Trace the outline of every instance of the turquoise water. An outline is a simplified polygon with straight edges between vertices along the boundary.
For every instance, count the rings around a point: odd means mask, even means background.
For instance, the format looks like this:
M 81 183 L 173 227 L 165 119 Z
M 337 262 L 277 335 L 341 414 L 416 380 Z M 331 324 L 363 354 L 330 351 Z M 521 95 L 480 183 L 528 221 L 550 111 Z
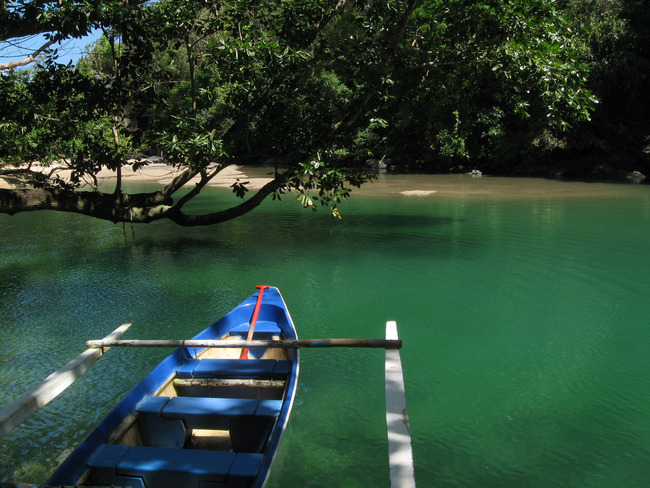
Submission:
M 647 487 L 650 474 L 650 299 L 650 187 L 453 176 L 385 176 L 342 206 L 343 220 L 333 220 L 322 210 L 314 215 L 290 201 L 267 204 L 241 219 L 209 228 L 185 229 L 166 222 L 125 227 L 74 215 L 39 213 L 0 217 L 0 408 L 81 352 L 87 339 L 101 338 L 125 321 L 134 323 L 126 338 L 188 338 L 251 294 L 258 283 L 280 287 L 302 338 L 343 337 L 383 337 L 386 320 L 396 320 L 404 345 L 402 352 L 418 487 L 472 487 Z M 378 350 L 304 350 L 297 401 L 269 485 L 273 487 L 389 487 L 384 411 L 383 352 Z M 0 442 L 0 480 L 44 483 L 59 461 L 165 352 L 113 349 L 56 400 Z M 197 206 L 226 198 L 222 190 L 213 189 Z

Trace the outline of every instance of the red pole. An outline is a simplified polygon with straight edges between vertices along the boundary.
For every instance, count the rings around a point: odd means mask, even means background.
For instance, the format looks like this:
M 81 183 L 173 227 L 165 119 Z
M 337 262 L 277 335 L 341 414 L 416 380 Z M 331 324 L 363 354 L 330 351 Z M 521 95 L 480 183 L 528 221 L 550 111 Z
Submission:
M 259 292 L 256 303 L 250 323 L 247 340 L 252 340 L 253 335 L 260 309 L 264 290 L 268 289 L 270 287 L 267 285 L 259 285 L 255 287 L 259 290 Z M 241 353 L 240 359 L 249 359 L 248 353 L 250 349 L 244 348 Z

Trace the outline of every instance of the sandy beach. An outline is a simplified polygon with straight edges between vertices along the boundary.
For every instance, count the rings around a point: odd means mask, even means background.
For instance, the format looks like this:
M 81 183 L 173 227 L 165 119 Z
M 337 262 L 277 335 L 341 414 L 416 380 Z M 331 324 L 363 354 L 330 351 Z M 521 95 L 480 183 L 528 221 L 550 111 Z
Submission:
M 636 191 L 644 191 L 645 185 L 574 182 L 536 178 L 517 178 L 485 177 L 477 178 L 466 175 L 379 174 L 376 180 L 359 188 L 353 188 L 353 195 L 391 195 L 412 198 L 510 199 L 515 200 L 569 198 L 590 198 L 596 196 L 615 196 L 626 195 Z M 224 168 L 207 186 L 227 188 L 237 181 L 245 183 L 248 189 L 254 192 L 272 179 L 274 168 L 269 166 L 232 165 Z M 154 183 L 163 187 L 179 174 L 181 171 L 155 159 L 146 166 L 135 172 L 125 167 L 122 175 L 123 183 Z M 115 172 L 103 169 L 97 176 L 101 191 L 111 192 L 116 178 Z M 0 177 L 0 188 L 17 188 L 11 177 L 6 180 Z M 62 169 L 58 173 L 60 177 L 65 179 L 70 172 Z M 186 188 L 198 181 L 198 177 L 186 184 Z M 32 164 L 32 169 L 39 168 Z M 40 168 L 44 171 L 51 168 Z
M 242 183 L 247 182 L 246 186 L 251 190 L 257 190 L 272 179 L 273 169 L 269 167 L 246 167 L 244 172 L 244 166 L 232 165 L 225 168 L 210 182 L 208 186 L 229 187 L 238 181 Z M 124 168 L 122 174 L 122 183 L 135 182 L 154 182 L 162 186 L 167 184 L 180 174 L 181 170 L 168 165 L 162 162 L 154 161 L 145 166 L 137 171 L 133 171 L 129 168 Z M 106 169 L 102 169 L 97 176 L 98 183 L 100 187 L 112 184 L 116 178 L 116 172 Z M 0 189 L 9 189 L 16 188 L 10 178 L 6 179 L 0 177 Z M 70 171 L 62 168 L 55 173 L 64 180 L 69 178 Z M 31 169 L 37 171 L 50 171 L 51 167 L 43 167 L 36 165 L 32 165 Z M 190 185 L 199 181 L 198 176 L 186 184 Z
M 272 179 L 273 169 L 268 167 L 245 167 L 237 165 L 230 165 L 223 169 L 207 186 L 225 187 L 229 187 L 238 181 L 242 183 L 248 182 L 246 186 L 251 190 L 255 190 L 260 188 Z M 124 182 L 134 181 L 149 182 L 155 182 L 161 185 L 165 185 L 171 182 L 175 177 L 179 175 L 182 171 L 160 162 L 151 163 L 137 171 L 133 171 L 129 169 L 123 169 L 122 178 Z M 98 175 L 99 184 L 113 182 L 116 177 L 115 172 L 104 169 Z M 198 176 L 188 182 L 187 185 L 198 182 L 200 178 Z

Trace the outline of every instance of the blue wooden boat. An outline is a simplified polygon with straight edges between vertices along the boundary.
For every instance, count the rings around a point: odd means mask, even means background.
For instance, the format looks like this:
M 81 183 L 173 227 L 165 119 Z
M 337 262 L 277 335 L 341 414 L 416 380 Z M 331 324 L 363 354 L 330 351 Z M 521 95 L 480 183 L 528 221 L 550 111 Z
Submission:
M 297 385 L 299 352 L 297 348 L 267 348 L 250 350 L 248 359 L 240 359 L 242 350 L 235 348 L 200 348 L 180 347 L 160 363 L 116 406 L 70 455 L 48 482 L 48 486 L 110 486 L 130 488 L 192 488 L 261 487 L 265 482 L 291 411 Z M 248 340 L 250 325 L 254 325 L 254 340 L 297 340 L 295 327 L 278 288 L 263 288 L 197 336 L 193 340 Z

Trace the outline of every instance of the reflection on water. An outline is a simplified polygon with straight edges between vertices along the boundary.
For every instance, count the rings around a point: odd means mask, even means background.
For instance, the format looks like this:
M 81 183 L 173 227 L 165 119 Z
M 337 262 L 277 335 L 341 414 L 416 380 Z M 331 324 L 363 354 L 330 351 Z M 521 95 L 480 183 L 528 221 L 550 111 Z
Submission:
M 130 338 L 187 338 L 251 294 L 256 284 L 279 285 L 302 337 L 383 337 L 385 321 L 396 320 L 400 331 L 418 486 L 444 487 L 645 487 L 648 476 L 650 433 L 646 414 L 650 391 L 647 373 L 650 366 L 647 289 L 650 285 L 649 240 L 650 192 L 646 186 L 591 184 L 460 176 L 383 176 L 342 206 L 343 221 L 330 219 L 324 211 L 312 214 L 289 201 L 264 205 L 248 216 L 213 228 L 185 229 L 163 222 L 126 228 L 74 215 L 47 213 L 0 217 L 4 231 L 0 249 L 0 407 L 81 352 L 85 339 L 100 338 L 124 322 L 133 322 Z M 383 404 L 383 352 L 351 350 L 304 351 L 296 406 L 269 486 L 388 486 L 388 473 Z M 111 350 L 67 392 L 0 443 L 0 479 L 44 482 L 59 460 L 165 352 Z M 214 189 L 198 206 L 228 195 Z M 403 195 L 407 190 L 419 190 L 422 196 Z

